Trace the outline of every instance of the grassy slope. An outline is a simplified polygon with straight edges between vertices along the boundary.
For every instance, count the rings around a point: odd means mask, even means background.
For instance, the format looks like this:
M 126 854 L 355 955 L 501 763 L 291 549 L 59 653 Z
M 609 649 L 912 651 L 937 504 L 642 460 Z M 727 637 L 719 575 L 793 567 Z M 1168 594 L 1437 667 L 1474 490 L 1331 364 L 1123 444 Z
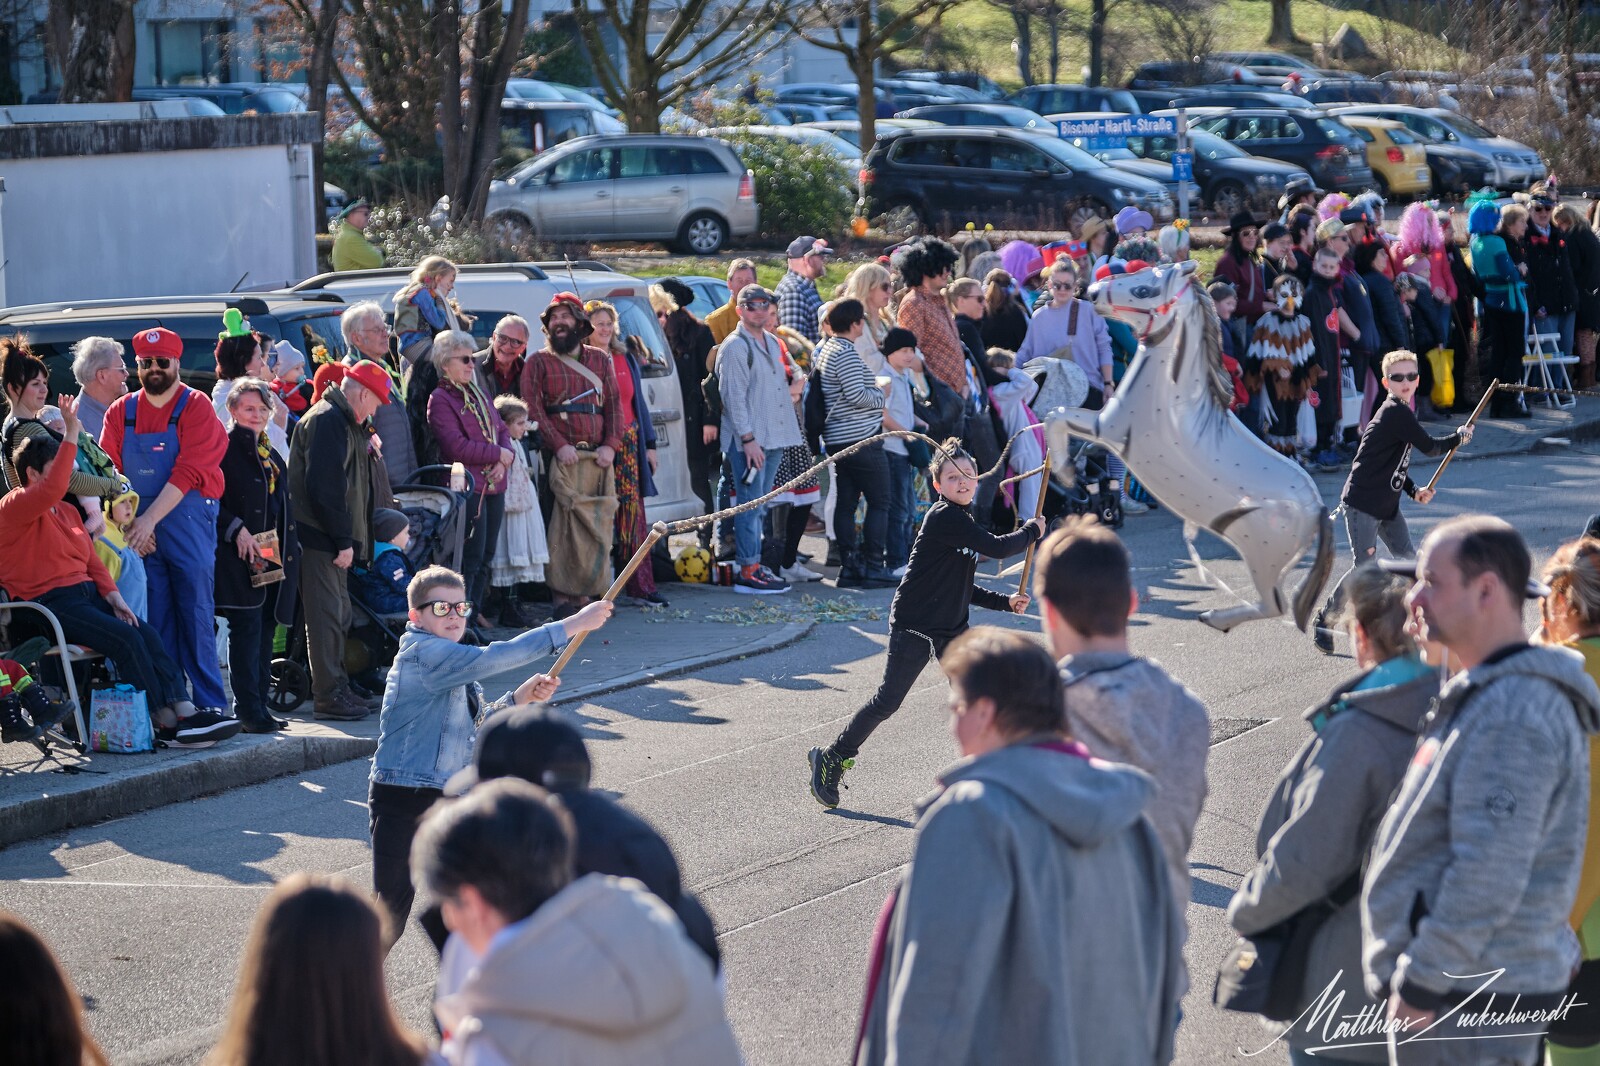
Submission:
M 926 59 L 945 58 L 946 65 L 978 69 L 1010 88 L 1021 84 L 1010 46 L 1016 32 L 1010 14 L 990 0 L 964 0 L 943 19 L 941 38 L 958 52 L 942 57 L 925 56 L 914 46 L 895 56 L 900 65 L 918 65 Z M 1404 24 L 1368 13 L 1309 0 L 1294 0 L 1293 15 L 1296 33 L 1307 45 L 1294 50 L 1312 58 L 1312 45 L 1329 41 L 1345 21 L 1351 24 L 1377 54 L 1403 46 L 1406 66 L 1418 67 L 1446 61 L 1451 51 L 1436 39 L 1420 34 Z M 1262 48 L 1270 25 L 1270 0 L 1219 0 L 1213 20 L 1216 28 L 1216 51 Z M 1059 80 L 1065 83 L 1080 82 L 1087 59 L 1086 37 L 1075 29 L 1063 34 Z M 1108 22 L 1111 33 L 1137 34 L 1139 16 L 1135 3 L 1127 2 L 1112 7 Z M 1131 44 L 1124 48 L 1122 67 L 1125 73 L 1142 61 L 1167 58 L 1155 49 Z M 1069 17 L 1079 25 L 1087 23 L 1088 0 L 1066 0 Z M 1034 68 L 1041 80 L 1047 76 L 1045 43 L 1037 37 L 1034 44 Z

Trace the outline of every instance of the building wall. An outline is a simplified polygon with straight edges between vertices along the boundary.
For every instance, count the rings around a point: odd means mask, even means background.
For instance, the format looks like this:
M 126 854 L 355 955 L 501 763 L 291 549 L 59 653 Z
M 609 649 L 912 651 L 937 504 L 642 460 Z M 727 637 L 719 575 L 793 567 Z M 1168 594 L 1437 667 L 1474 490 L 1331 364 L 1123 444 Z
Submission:
M 315 273 L 314 199 L 311 194 L 309 138 L 303 134 L 321 126 L 312 116 L 272 116 L 307 120 L 299 125 L 236 118 L 151 120 L 129 123 L 93 123 L 98 127 L 134 127 L 138 139 L 102 143 L 97 151 L 50 151 L 54 129 L 0 130 L 0 260 L 9 264 L 0 274 L 0 306 L 60 300 L 228 292 L 244 279 L 244 286 L 297 280 Z M 289 129 L 303 138 L 301 143 L 225 143 L 267 139 Z M 193 137 L 195 124 L 213 125 L 220 136 Z M 239 136 L 240 122 L 253 123 L 264 135 Z M 30 152 L 20 138 L 28 133 L 47 150 Z M 162 144 L 190 145 L 168 151 Z

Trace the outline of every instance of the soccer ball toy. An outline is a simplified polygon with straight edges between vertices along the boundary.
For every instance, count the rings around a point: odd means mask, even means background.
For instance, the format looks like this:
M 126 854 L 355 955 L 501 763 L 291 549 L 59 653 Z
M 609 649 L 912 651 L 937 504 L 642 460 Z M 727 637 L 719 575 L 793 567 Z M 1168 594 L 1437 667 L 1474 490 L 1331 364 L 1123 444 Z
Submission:
M 674 568 L 680 580 L 687 583 L 705 583 L 711 578 L 712 558 L 708 551 L 699 547 L 686 547 L 677 554 L 674 563 Z

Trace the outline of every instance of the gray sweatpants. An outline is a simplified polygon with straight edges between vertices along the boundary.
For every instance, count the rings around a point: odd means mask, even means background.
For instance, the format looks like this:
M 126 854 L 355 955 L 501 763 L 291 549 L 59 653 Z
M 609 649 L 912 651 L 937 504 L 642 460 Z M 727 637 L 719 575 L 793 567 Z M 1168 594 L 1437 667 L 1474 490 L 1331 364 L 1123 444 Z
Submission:
M 1352 568 L 1340 580 L 1329 595 L 1323 607 L 1324 613 L 1331 615 L 1342 607 L 1345 599 L 1344 586 L 1355 569 L 1366 563 L 1375 560 L 1377 545 L 1380 539 L 1393 558 L 1404 559 L 1415 556 L 1415 549 L 1402 511 L 1397 510 L 1393 518 L 1382 520 L 1347 505 L 1344 509 L 1347 535 L 1350 543 L 1353 560 Z

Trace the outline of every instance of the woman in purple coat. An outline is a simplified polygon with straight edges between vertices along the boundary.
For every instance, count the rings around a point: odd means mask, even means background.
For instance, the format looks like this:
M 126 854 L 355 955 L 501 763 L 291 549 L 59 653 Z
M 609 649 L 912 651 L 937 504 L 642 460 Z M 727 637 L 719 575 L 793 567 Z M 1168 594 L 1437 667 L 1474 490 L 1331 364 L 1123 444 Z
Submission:
M 467 506 L 467 522 L 462 555 L 462 569 L 468 599 L 474 604 L 473 623 L 477 623 L 503 518 L 506 478 L 514 459 L 508 430 L 492 402 L 476 382 L 475 340 L 471 334 L 454 330 L 439 334 L 434 340 L 430 357 L 441 381 L 428 400 L 427 417 L 443 463 L 461 462 L 474 479 L 474 490 Z

